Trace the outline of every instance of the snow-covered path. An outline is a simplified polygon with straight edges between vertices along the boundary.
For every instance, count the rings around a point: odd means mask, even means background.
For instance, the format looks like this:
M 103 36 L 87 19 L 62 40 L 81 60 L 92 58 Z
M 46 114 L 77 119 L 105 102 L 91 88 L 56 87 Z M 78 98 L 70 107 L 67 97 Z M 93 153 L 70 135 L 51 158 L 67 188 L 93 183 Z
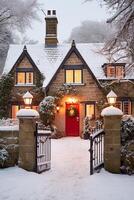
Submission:
M 0 170 L 0 200 L 134 200 L 134 176 L 121 175 L 117 175 L 111 174 L 102 170 L 99 174 L 95 174 L 92 176 L 89 175 L 89 142 L 78 138 L 64 138 L 57 140 L 52 140 L 52 170 L 39 174 L 28 172 L 17 167 Z

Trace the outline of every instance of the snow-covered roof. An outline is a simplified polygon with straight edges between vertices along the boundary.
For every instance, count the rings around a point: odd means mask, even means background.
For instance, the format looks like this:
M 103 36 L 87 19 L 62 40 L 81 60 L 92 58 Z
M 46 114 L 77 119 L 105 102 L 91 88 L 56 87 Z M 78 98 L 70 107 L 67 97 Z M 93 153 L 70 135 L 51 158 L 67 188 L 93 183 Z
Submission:
M 60 44 L 56 46 L 58 47 L 47 47 L 43 44 L 38 44 L 36 45 L 26 45 L 27 49 L 27 51 L 40 71 L 44 74 L 45 78 L 43 87 L 44 86 L 45 88 L 49 83 L 55 73 L 64 59 L 71 47 L 71 45 L 69 44 Z M 87 64 L 97 79 L 107 79 L 101 66 L 105 63 L 109 63 L 109 62 L 106 57 L 98 53 L 99 49 L 103 48 L 103 43 L 91 43 L 85 44 L 79 43 L 81 44 L 76 44 L 76 47 Z M 12 68 L 15 63 L 23 51 L 24 46 L 22 45 L 10 45 L 3 73 L 8 73 Z M 132 75 L 131 73 L 131 77 L 133 76 L 134 79 L 134 74 Z M 129 78 L 128 74 L 126 78 Z

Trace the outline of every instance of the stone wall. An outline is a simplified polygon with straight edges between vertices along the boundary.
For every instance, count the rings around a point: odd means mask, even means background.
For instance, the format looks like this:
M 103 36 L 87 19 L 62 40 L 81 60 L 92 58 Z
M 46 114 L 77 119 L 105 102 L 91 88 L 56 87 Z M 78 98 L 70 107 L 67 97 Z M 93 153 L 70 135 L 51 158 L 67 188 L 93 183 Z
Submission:
M 5 162 L 4 167 L 10 167 L 16 165 L 18 161 L 19 146 L 18 143 L 19 143 L 18 139 L 19 131 L 9 131 L 11 130 L 4 131 L 6 130 L 2 131 L 0 129 L 0 149 L 4 149 L 3 148 L 7 150 L 5 151 L 7 151 L 9 155 L 9 159 Z

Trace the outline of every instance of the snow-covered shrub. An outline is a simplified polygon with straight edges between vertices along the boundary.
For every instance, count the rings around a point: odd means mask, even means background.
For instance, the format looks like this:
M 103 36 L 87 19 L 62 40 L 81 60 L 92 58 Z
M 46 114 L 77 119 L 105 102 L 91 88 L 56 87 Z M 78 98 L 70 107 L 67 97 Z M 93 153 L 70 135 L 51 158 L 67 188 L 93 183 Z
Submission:
M 0 149 L 0 167 L 4 167 L 4 163 L 8 160 L 9 156 L 9 155 L 6 149 L 2 148 L 4 149 Z
M 41 115 L 41 118 L 44 123 L 47 127 L 49 125 L 51 126 L 55 118 L 56 109 L 55 98 L 51 96 L 47 96 L 47 98 L 46 96 L 40 104 L 39 107 L 39 111 Z
M 122 120 L 121 127 L 121 145 L 122 143 L 121 152 L 121 170 L 123 173 L 134 174 L 134 118 L 129 116 L 130 117 L 124 117 L 126 118 Z
M 84 128 L 83 133 L 84 139 L 89 139 L 90 133 L 91 131 L 90 118 L 91 117 L 87 116 L 84 118 L 84 126 L 83 126 Z

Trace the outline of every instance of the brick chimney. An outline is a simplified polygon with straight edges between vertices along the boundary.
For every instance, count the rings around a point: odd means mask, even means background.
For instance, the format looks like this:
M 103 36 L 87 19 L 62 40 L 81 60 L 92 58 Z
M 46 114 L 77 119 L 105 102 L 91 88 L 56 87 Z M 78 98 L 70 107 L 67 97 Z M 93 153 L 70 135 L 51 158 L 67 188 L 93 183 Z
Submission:
M 56 10 L 49 10 L 48 9 L 47 14 L 45 18 L 46 24 L 46 29 L 45 44 L 47 46 L 57 46 L 58 41 L 57 36 L 57 27 L 58 21 L 56 15 Z

